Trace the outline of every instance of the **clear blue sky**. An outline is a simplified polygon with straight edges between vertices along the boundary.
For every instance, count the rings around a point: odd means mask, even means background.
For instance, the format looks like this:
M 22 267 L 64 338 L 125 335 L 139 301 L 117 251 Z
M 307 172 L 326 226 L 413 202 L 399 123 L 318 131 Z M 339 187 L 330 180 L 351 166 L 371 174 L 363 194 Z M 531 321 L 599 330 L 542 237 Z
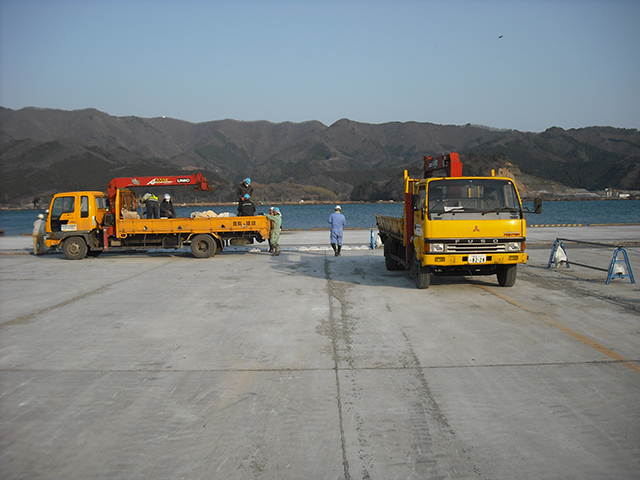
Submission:
M 14 110 L 29 106 L 70 110 L 94 108 L 116 116 L 169 117 L 195 122 L 225 119 L 303 122 L 317 119 L 328 126 L 341 118 L 370 123 L 413 121 L 460 125 L 468 123 L 538 132 L 555 125 L 566 129 L 597 125 L 640 128 L 640 0 L 433 0 L 173 0 L 0 0 L 0 105 Z

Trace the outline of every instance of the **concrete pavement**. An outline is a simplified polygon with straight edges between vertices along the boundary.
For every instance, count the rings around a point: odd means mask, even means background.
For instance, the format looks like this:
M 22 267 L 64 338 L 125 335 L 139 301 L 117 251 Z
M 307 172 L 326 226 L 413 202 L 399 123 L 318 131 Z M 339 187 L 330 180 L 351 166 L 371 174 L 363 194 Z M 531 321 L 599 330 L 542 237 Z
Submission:
M 640 274 L 640 226 L 528 229 L 529 264 L 519 267 L 518 280 L 513 288 L 499 288 L 494 277 L 434 278 L 429 290 L 417 290 L 406 272 L 386 272 L 381 249 L 366 250 L 370 231 L 348 231 L 342 257 L 328 250 L 328 232 L 282 232 L 283 254 L 276 258 L 264 253 L 265 246 L 231 249 L 209 259 L 193 259 L 187 251 L 161 251 L 145 254 L 110 254 L 69 262 L 61 254 L 29 255 L 31 237 L 0 237 L 0 478 L 59 479 L 113 478 L 124 479 L 341 479 L 506 478 L 513 479 L 602 478 L 633 479 L 640 470 L 640 287 L 624 278 L 605 285 L 606 272 L 579 267 L 546 269 L 551 244 L 556 237 L 625 244 L 637 279 Z M 570 260 L 606 268 L 614 249 L 570 245 Z
M 609 225 L 605 226 L 549 227 L 527 228 L 527 242 L 528 246 L 545 247 L 553 244 L 554 240 L 559 237 L 566 238 L 574 238 L 585 241 L 597 241 L 607 243 L 614 243 L 631 244 L 640 243 L 640 225 Z M 304 251 L 308 249 L 317 250 L 329 250 L 329 229 L 326 230 L 283 230 L 281 237 L 281 244 L 284 248 L 295 249 L 302 247 Z M 32 252 L 32 241 L 31 236 L 0 236 L 0 253 L 27 253 Z M 347 250 L 356 249 L 366 249 L 371 243 L 371 229 L 345 229 L 344 243 Z M 256 247 L 261 248 L 264 244 L 257 244 L 252 247 L 229 247 L 230 251 L 246 251 Z M 375 237 L 378 229 L 373 229 Z

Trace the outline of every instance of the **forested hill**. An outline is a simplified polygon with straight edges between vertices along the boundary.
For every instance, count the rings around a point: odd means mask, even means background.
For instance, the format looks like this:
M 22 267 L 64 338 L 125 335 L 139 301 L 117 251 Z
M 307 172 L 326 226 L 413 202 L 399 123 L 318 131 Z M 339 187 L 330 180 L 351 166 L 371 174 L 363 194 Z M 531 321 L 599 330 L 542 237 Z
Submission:
M 457 151 L 463 156 L 464 174 L 489 174 L 492 169 L 505 168 L 519 177 L 526 190 L 533 191 L 557 184 L 590 190 L 612 187 L 617 189 L 640 190 L 640 134 L 638 130 L 597 127 L 567 130 L 553 127 L 541 133 L 500 130 L 470 124 L 459 126 L 411 122 L 402 123 L 366 124 L 344 119 L 328 126 L 316 121 L 302 123 L 222 120 L 196 124 L 169 118 L 115 117 L 94 109 L 71 111 L 29 108 L 16 111 L 0 107 L 0 203 L 6 205 L 30 202 L 34 196 L 45 197 L 59 191 L 83 189 L 104 190 L 110 179 L 121 176 L 178 174 L 185 171 L 201 171 L 217 187 L 215 192 L 199 200 L 222 201 L 232 200 L 234 185 L 249 175 L 256 186 L 256 200 L 295 201 L 299 199 L 325 201 L 400 199 L 402 171 L 408 169 L 417 172 L 424 156 Z M 179 201 L 193 201 L 193 194 L 183 189 L 175 191 Z

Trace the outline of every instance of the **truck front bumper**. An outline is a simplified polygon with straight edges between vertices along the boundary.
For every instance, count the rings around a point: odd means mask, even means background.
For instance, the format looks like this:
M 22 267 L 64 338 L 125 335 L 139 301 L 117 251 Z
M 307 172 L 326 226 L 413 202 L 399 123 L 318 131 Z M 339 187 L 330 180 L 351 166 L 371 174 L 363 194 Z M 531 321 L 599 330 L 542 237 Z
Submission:
M 457 254 L 439 254 L 431 253 L 423 255 L 422 263 L 424 266 L 441 267 L 479 267 L 496 265 L 526 263 L 528 258 L 528 254 L 524 252 L 518 252 L 516 253 L 489 253 L 475 254 L 471 253 Z

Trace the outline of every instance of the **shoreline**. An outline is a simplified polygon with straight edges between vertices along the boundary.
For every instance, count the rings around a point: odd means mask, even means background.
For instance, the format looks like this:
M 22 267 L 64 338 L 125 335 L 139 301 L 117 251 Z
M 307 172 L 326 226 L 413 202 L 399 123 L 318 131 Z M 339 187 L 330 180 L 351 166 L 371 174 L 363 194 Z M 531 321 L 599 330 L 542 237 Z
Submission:
M 616 243 L 628 247 L 640 247 L 640 223 L 633 224 L 609 224 L 585 225 L 580 227 L 550 226 L 543 228 L 529 228 L 527 232 L 527 249 L 534 248 L 550 248 L 556 239 L 569 237 L 577 240 L 610 243 Z M 328 246 L 328 233 L 330 229 L 284 229 L 281 238 L 282 247 L 299 246 Z M 28 254 L 34 250 L 30 234 L 0 236 L 0 255 L 18 251 Z M 359 228 L 351 227 L 345 236 L 344 246 L 359 247 L 371 245 L 371 231 L 377 234 L 377 228 Z M 265 244 L 257 243 L 248 246 L 240 247 L 226 247 L 226 251 L 249 250 L 257 248 L 265 248 Z M 635 256 L 633 261 L 638 261 Z
M 571 228 L 608 227 L 623 227 L 640 226 L 640 223 L 592 223 L 588 224 L 535 224 L 527 225 L 527 229 L 536 228 Z M 301 228 L 281 229 L 282 232 L 289 232 L 293 233 L 298 232 L 326 232 L 331 231 L 329 227 L 326 228 L 309 228 L 305 229 Z M 365 231 L 378 230 L 378 227 L 345 227 L 344 231 Z M 0 237 L 30 237 L 33 235 L 29 233 L 23 233 L 12 235 L 5 235 L 4 233 L 0 233 Z
M 322 205 L 334 205 L 338 204 L 345 205 L 366 205 L 389 204 L 397 204 L 402 205 L 403 201 L 385 200 L 381 200 L 374 202 L 354 201 L 346 200 L 344 201 L 302 201 L 267 202 L 261 201 L 256 203 L 256 206 L 279 205 L 295 206 Z M 569 201 L 567 202 L 582 201 L 594 202 L 601 201 L 619 201 L 623 202 L 640 200 L 640 198 L 598 197 L 577 198 L 574 196 L 568 197 L 560 197 L 530 196 L 521 196 L 522 202 L 531 202 L 535 198 L 540 198 L 545 202 L 556 202 Z M 238 202 L 187 202 L 185 203 L 175 204 L 175 206 L 184 207 L 229 207 L 236 206 Z M 18 207 L 14 206 L 0 206 L 0 211 L 42 211 L 43 209 L 27 206 Z

